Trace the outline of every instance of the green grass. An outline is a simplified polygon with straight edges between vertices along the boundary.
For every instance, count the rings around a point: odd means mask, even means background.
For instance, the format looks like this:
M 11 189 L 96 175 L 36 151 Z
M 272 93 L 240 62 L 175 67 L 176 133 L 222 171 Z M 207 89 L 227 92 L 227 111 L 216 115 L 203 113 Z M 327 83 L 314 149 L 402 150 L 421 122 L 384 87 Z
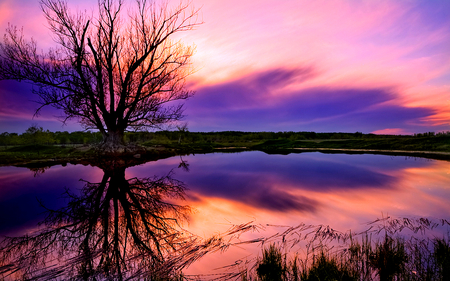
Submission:
M 86 147 L 85 149 L 81 149 L 78 147 L 71 147 L 48 145 L 26 145 L 24 146 L 16 146 L 6 149 L 0 151 L 1 164 L 18 164 L 31 162 L 36 161 L 56 161 L 64 159 L 88 159 L 93 157 L 94 151 Z
M 260 150 L 270 152 L 285 150 L 291 150 L 296 148 L 315 149 L 333 149 L 388 150 L 420 151 L 443 152 L 450 152 L 450 134 L 429 134 L 414 136 L 404 136 L 380 135 L 353 133 L 325 133 L 303 132 L 280 132 L 276 133 L 262 132 L 257 133 L 243 132 L 225 132 L 195 133 L 187 132 L 181 133 L 164 131 L 152 134 L 151 139 L 142 143 L 147 146 L 158 145 L 183 150 L 197 150 L 212 151 L 216 149 L 231 148 L 236 148 L 252 150 Z
M 445 136 L 445 137 L 431 137 L 390 138 L 368 139 L 327 140 L 311 140 L 305 141 L 281 139 L 277 140 L 268 140 L 261 144 L 256 145 L 252 147 L 253 149 L 268 150 L 302 148 L 319 148 L 342 149 L 356 149 L 391 150 L 422 151 L 431 151 L 450 152 L 450 137 Z
M 319 150 L 331 152 L 346 150 L 348 154 L 356 151 L 375 150 L 370 153 L 395 154 L 399 151 L 408 151 L 399 153 L 414 156 L 425 156 L 421 152 L 435 152 L 434 156 L 426 156 L 438 159 L 450 159 L 450 154 L 445 155 L 441 152 L 450 153 L 450 134 L 431 134 L 416 136 L 400 136 L 363 134 L 359 133 L 341 133 L 285 132 L 272 133 L 268 132 L 253 133 L 245 132 L 221 132 L 199 133 L 168 131 L 163 131 L 152 133 L 138 133 L 126 135 L 126 137 L 132 145 L 138 145 L 145 148 L 147 156 L 153 154 L 153 156 L 173 154 L 207 153 L 217 151 L 229 151 L 260 150 L 268 153 L 285 154 L 302 151 L 298 149 Z M 88 160 L 95 157 L 96 152 L 92 145 L 65 146 L 59 145 L 17 145 L 13 146 L 3 144 L 0 153 L 0 165 L 13 165 L 36 161 L 53 161 L 57 159 L 64 159 L 72 161 L 79 159 Z

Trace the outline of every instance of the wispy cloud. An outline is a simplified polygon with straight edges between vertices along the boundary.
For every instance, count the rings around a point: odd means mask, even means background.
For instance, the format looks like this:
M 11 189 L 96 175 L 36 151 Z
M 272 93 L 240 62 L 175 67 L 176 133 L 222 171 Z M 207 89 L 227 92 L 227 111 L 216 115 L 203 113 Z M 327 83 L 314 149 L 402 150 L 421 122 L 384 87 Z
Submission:
M 253 74 L 248 77 L 222 84 L 200 88 L 196 96 L 188 102 L 187 112 L 189 122 L 193 130 L 231 130 L 235 129 L 247 131 L 260 130 L 293 131 L 313 130 L 318 131 L 357 131 L 370 132 L 387 128 L 397 128 L 415 126 L 420 126 L 421 120 L 434 114 L 433 109 L 425 107 L 406 107 L 397 103 L 397 94 L 394 89 L 373 88 L 321 87 L 276 92 L 281 86 L 290 89 L 289 84 L 299 80 L 294 79 L 296 71 L 276 69 L 276 70 Z M 268 78 L 274 76 L 272 80 Z
M 450 33 L 450 2 L 445 0 L 429 1 L 398 1 L 392 0 L 368 1 L 338 0 L 334 1 L 276 0 L 249 1 L 193 0 L 192 4 L 197 8 L 201 8 L 200 19 L 205 24 L 179 37 L 188 44 L 195 44 L 197 51 L 193 58 L 193 68 L 197 71 L 189 79 L 197 93 L 186 105 L 190 130 L 317 130 L 381 132 L 397 131 L 412 132 L 450 130 Z M 5 29 L 8 22 L 24 27 L 25 34 L 36 38 L 41 49 L 54 45 L 37 2 L 4 0 L 0 4 L 0 28 Z M 23 116 L 23 112 L 16 107 L 18 103 L 27 110 L 36 105 L 22 103 L 20 99 L 11 98 L 8 108 L 1 111 L 9 116 Z M 97 4 L 87 0 L 78 0 L 69 2 L 73 9 L 92 11 Z M 16 93 L 27 97 L 29 93 Z

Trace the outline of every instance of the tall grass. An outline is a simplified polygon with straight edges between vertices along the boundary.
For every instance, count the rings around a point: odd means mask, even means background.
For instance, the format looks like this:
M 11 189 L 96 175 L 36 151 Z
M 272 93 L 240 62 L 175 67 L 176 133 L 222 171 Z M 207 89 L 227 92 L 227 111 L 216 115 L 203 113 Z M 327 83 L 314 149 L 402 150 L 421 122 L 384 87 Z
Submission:
M 273 244 L 262 250 L 262 258 L 257 261 L 256 272 L 245 271 L 245 276 L 241 275 L 241 280 L 272 280 L 277 281 L 292 280 L 313 281 L 336 280 L 344 281 L 359 280 L 379 280 L 383 281 L 398 280 L 450 280 L 450 246 L 449 239 L 438 239 L 422 240 L 412 239 L 407 241 L 402 238 L 387 236 L 383 239 L 374 243 L 368 239 L 361 242 L 353 241 L 349 247 L 336 252 L 324 247 L 317 248 L 315 253 L 307 259 L 295 256 L 289 260 L 280 245 Z
M 291 281 L 359 280 L 378 281 L 403 280 L 407 281 L 430 280 L 450 280 L 450 233 L 448 233 L 449 221 L 444 219 L 438 220 L 430 220 L 425 218 L 413 219 L 406 218 L 394 219 L 387 217 L 369 223 L 366 230 L 358 232 L 341 232 L 324 225 L 308 225 L 304 223 L 291 227 L 268 225 L 264 226 L 248 223 L 234 226 L 224 233 L 205 240 L 193 236 L 183 242 L 183 246 L 166 258 L 165 262 L 153 273 L 142 278 L 137 274 L 135 280 L 163 280 L 167 281 L 196 280 L 266 280 Z M 208 275 L 185 275 L 181 270 L 212 253 L 224 252 L 231 247 L 240 247 L 246 244 L 261 244 L 261 256 L 244 262 L 236 262 L 234 266 L 224 266 L 226 272 Z M 267 237 L 254 238 L 247 240 L 243 236 L 246 232 L 259 233 L 268 228 L 277 228 L 278 233 Z M 10 264 L 0 264 L 0 279 L 10 271 Z M 439 228 L 440 238 L 430 234 Z
M 447 228 L 450 224 L 447 220 L 432 221 L 428 219 L 399 219 L 383 218 L 369 224 L 369 229 L 358 233 L 336 231 L 326 226 L 301 225 L 296 227 L 288 227 L 285 231 L 266 239 L 259 240 L 262 244 L 261 256 L 236 276 L 235 280 L 269 280 L 290 281 L 305 280 L 309 281 L 330 280 L 372 280 L 376 281 L 405 280 L 450 280 L 450 237 L 449 233 L 441 237 L 436 237 L 427 232 L 439 227 Z M 291 251 L 300 244 L 297 251 Z
M 253 281 L 261 280 L 280 281 L 351 281 L 355 280 L 382 281 L 400 280 L 404 281 L 435 280 L 450 280 L 450 234 L 448 230 L 450 223 L 447 219 L 433 220 L 425 218 L 412 219 L 407 217 L 398 219 L 386 217 L 369 223 L 366 230 L 358 232 L 341 232 L 324 225 L 308 225 L 303 223 L 296 226 L 254 225 L 250 223 L 234 226 L 225 233 L 216 238 L 214 243 L 205 243 L 214 247 L 207 246 L 197 258 L 212 252 L 225 251 L 230 247 L 259 243 L 261 247 L 261 253 L 259 257 L 239 262 L 222 268 L 226 272 L 209 275 L 181 275 L 179 280 L 230 280 Z M 250 240 L 241 239 L 245 232 L 262 232 L 268 228 L 284 229 L 269 237 L 261 237 Z

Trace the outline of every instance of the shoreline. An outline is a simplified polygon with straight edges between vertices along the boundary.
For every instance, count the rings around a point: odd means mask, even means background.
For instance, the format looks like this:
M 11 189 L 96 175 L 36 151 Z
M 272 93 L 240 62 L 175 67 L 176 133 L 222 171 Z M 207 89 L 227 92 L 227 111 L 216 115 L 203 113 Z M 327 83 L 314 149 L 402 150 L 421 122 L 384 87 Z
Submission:
M 95 165 L 99 162 L 113 158 L 117 159 L 130 161 L 138 163 L 144 163 L 150 161 L 154 161 L 173 156 L 195 154 L 203 154 L 221 152 L 225 153 L 230 152 L 255 151 L 260 151 L 269 154 L 288 154 L 293 153 L 316 152 L 334 154 L 366 154 L 381 155 L 406 156 L 445 161 L 450 161 L 450 152 L 438 151 L 391 150 L 379 149 L 321 148 L 280 148 L 254 149 L 250 147 L 221 147 L 206 149 L 181 149 L 161 147 L 155 148 L 147 147 L 143 153 L 133 154 L 125 153 L 121 155 L 105 155 L 93 154 L 92 151 L 84 151 L 86 154 L 81 153 L 72 157 L 68 156 L 62 157 L 57 156 L 53 157 L 48 157 L 40 159 L 18 159 L 18 162 L 11 159 L 4 162 L 0 160 L 0 167 L 10 166 L 25 167 L 46 167 L 58 165 L 76 164 L 89 165 Z
M 431 155 L 439 155 L 448 156 L 450 160 L 450 152 L 432 151 L 425 151 L 403 150 L 394 150 L 372 149 L 358 149 L 336 148 L 292 148 L 293 150 L 312 151 L 336 151 L 353 152 L 358 153 L 356 152 L 361 152 L 369 154 L 373 153 L 376 154 L 383 154 L 385 153 L 389 155 L 393 153 L 400 154 L 410 154 Z

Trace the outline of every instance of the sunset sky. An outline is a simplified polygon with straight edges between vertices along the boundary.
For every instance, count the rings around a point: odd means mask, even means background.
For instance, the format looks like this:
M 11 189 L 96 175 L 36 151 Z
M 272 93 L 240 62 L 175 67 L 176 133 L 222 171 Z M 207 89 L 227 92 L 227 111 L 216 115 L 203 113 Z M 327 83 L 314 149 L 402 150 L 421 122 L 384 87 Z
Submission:
M 193 31 L 182 34 L 183 42 L 197 46 L 193 61 L 194 74 L 188 78 L 189 87 L 197 93 L 186 102 L 186 121 L 190 131 L 218 131 L 229 130 L 252 131 L 298 131 L 409 134 L 433 131 L 450 131 L 450 0 L 360 0 L 314 0 L 192 0 L 192 6 L 200 8 L 199 21 L 205 22 Z M 29 84 L 10 81 L 0 81 L 0 132 L 22 132 L 34 123 L 52 131 L 72 131 L 83 129 L 74 121 L 63 127 L 56 117 L 59 113 L 52 109 L 44 110 L 40 116 L 32 118 L 37 105 Z M 0 0 L 0 33 L 4 33 L 9 23 L 22 27 L 26 36 L 35 38 L 42 50 L 54 44 L 37 0 Z M 91 11 L 96 7 L 97 0 L 70 0 L 71 7 Z

